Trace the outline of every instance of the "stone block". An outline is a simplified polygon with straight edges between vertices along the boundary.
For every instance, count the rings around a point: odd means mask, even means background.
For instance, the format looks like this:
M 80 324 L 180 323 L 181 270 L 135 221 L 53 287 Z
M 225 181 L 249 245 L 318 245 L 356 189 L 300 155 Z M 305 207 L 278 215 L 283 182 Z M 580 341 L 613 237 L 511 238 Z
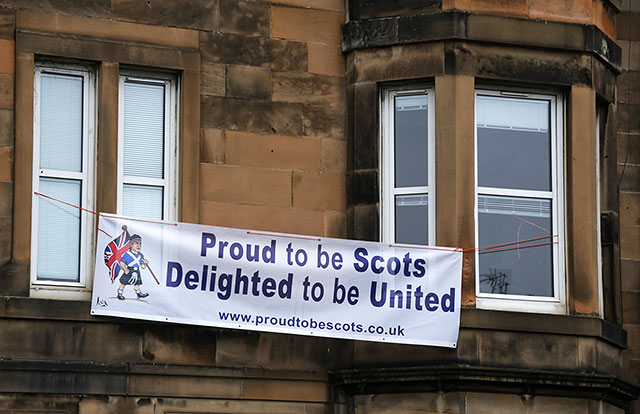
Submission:
M 345 11 L 345 2 L 342 0 L 270 0 L 270 3 L 274 4 L 278 4 L 297 7 L 310 8 L 325 10 L 341 11 Z
M 154 402 L 148 398 L 123 397 L 115 396 L 110 396 L 106 398 L 83 396 L 78 405 L 78 414 L 112 414 L 119 413 L 142 414 L 154 414 Z
M 380 241 L 380 232 L 379 221 L 380 217 L 378 204 L 374 205 L 361 205 L 355 206 L 347 210 L 347 224 L 348 238 L 357 240 L 374 241 Z
M 0 109 L 0 146 L 14 146 L 14 111 L 9 109 Z M 0 171 L 3 169 L 0 167 Z M 6 165 L 3 167 L 7 167 Z
M 624 226 L 640 226 L 640 194 L 634 193 L 621 192 L 619 196 L 620 224 Z
M 393 16 L 417 15 L 434 13 L 441 11 L 442 0 L 397 0 L 393 1 L 381 0 L 358 0 L 350 2 L 349 7 L 349 15 L 351 20 L 364 19 Z
M 201 164 L 200 189 L 201 200 L 210 201 L 287 207 L 291 205 L 291 173 L 287 171 L 259 168 L 252 168 L 214 164 Z
M 345 174 L 346 172 L 347 146 L 344 140 L 325 139 L 321 139 L 321 172 L 338 173 Z
M 337 45 L 341 45 L 341 26 L 345 21 L 345 13 L 339 12 L 301 8 L 296 8 L 276 6 L 272 6 L 271 14 L 272 22 L 271 33 L 272 37 L 286 39 Z
M 623 361 L 623 365 L 624 379 L 629 382 L 636 384 L 640 384 L 640 359 L 635 359 L 625 358 Z
M 623 291 L 640 291 L 640 277 L 637 276 L 640 275 L 640 260 L 622 259 L 621 262 L 621 283 Z
M 304 136 L 333 138 L 338 139 L 345 139 L 345 133 L 346 115 L 344 107 L 336 105 L 332 106 L 304 105 Z
M 52 0 L 35 3 L 29 0 L 3 0 L 3 7 L 10 7 L 18 9 L 35 9 L 47 12 L 82 16 L 101 17 L 110 17 L 111 11 L 111 6 L 112 2 L 109 0 L 90 0 L 79 2 L 72 0 Z
M 512 1 L 498 0 L 443 0 L 442 5 L 442 10 L 454 10 L 454 9 L 481 13 L 507 15 L 525 17 L 529 14 L 529 0 L 516 0 Z
M 640 71 L 640 41 L 633 41 L 628 43 L 628 66 L 629 70 Z M 620 42 L 623 43 L 625 42 Z
M 15 42 L 10 40 L 6 40 L 0 39 L 0 74 L 4 74 L 13 75 L 15 72 Z
M 200 162 L 207 163 L 225 163 L 225 135 L 224 131 L 215 129 L 201 129 L 200 148 Z
M 0 39 L 14 40 L 15 38 L 14 31 L 15 33 L 15 10 L 9 9 L 0 9 Z
M 318 43 L 308 43 L 308 71 L 311 73 L 323 74 L 339 76 L 345 76 L 345 59 L 342 53 L 339 45 L 330 45 Z
M 346 202 L 345 179 L 345 175 L 341 174 L 293 172 L 293 206 L 299 208 L 345 211 Z
M 58 14 L 54 15 L 36 12 L 20 11 L 17 16 L 17 29 L 23 31 L 45 32 L 75 36 L 80 36 L 123 41 L 130 43 L 142 43 L 159 45 L 167 47 L 198 49 L 198 31 L 167 27 L 155 26 L 110 20 Z
M 640 103 L 640 71 L 625 71 L 617 78 L 618 94 L 618 101 L 624 103 Z
M 620 226 L 620 251 L 621 257 L 627 259 L 640 260 L 640 227 L 636 226 L 635 227 L 622 225 L 624 226 Z
M 640 166 L 634 165 L 629 164 L 625 165 L 618 164 L 618 175 L 621 179 L 620 184 L 620 191 L 640 192 Z
M 257 99 L 262 100 L 268 100 L 271 95 L 271 72 L 267 69 L 259 67 L 237 66 L 232 66 L 227 66 L 226 91 L 226 95 L 231 97 Z
M 321 402 L 327 401 L 327 386 L 324 382 L 304 381 L 297 381 L 254 379 L 247 379 L 243 381 L 243 398 L 265 400 L 287 400 L 298 401 Z
M 593 18 L 593 2 L 589 0 L 530 0 L 530 14 L 532 18 L 543 20 L 558 20 L 577 23 L 590 23 Z
M 265 231 L 290 233 L 317 236 L 322 236 L 324 231 L 324 213 L 318 210 L 300 209 L 285 207 L 264 206 L 202 201 L 200 205 L 200 218 L 202 224 Z
M 143 395 L 151 397 L 163 397 L 168 395 L 176 397 L 203 398 L 237 399 L 242 397 L 243 390 L 243 380 L 236 378 L 225 378 L 201 376 L 202 377 L 167 375 L 168 376 L 156 375 L 130 375 L 128 383 L 128 395 Z
M 321 140 L 313 138 L 304 138 L 275 135 L 260 135 L 241 132 L 227 131 L 226 136 L 226 164 L 290 170 L 319 172 L 320 166 Z
M 265 3 L 243 1 L 241 0 L 219 0 L 219 11 L 220 17 L 219 22 L 219 28 L 221 32 L 268 37 L 270 32 L 270 6 Z
M 234 330 L 230 331 L 223 331 L 217 340 L 215 352 L 215 365 L 226 367 L 237 367 L 242 368 L 258 366 L 257 357 L 258 348 L 261 334 L 257 332 L 251 332 Z
M 341 238 L 343 239 L 347 237 L 346 226 L 346 215 L 344 212 L 330 211 L 325 211 L 324 216 L 324 236 L 334 238 Z
M 343 78 L 305 73 L 283 72 L 274 72 L 272 78 L 272 86 L 273 94 L 272 99 L 275 101 L 301 103 L 337 107 L 343 106 L 344 98 L 343 94 L 344 88 Z
M 225 96 L 226 90 L 226 66 L 221 64 L 217 64 L 201 63 L 201 74 L 200 81 L 201 93 L 210 95 Z
M 390 48 L 354 51 L 354 68 L 356 82 L 371 82 L 418 79 L 440 75 L 444 73 L 444 48 L 442 42 L 430 42 L 430 43 L 401 46 L 394 46 Z
M 8 75 L 0 75 L 0 109 L 14 109 L 14 76 Z M 13 136 L 13 133 L 10 135 Z
M 620 163 L 634 164 L 640 164 L 640 134 L 633 134 L 619 133 L 617 136 L 617 158 Z
M 575 369 L 578 362 L 578 355 L 576 351 L 578 345 L 576 337 L 556 335 L 547 335 L 524 333 L 520 332 L 480 331 L 478 334 L 480 354 L 480 364 L 490 366 L 506 366 L 523 367 L 535 369 Z
M 346 183 L 347 201 L 347 206 L 362 205 L 374 205 L 380 203 L 379 174 L 378 170 L 357 170 L 348 174 Z
M 625 329 L 627 333 L 627 339 L 629 346 L 626 350 L 622 352 L 624 358 L 633 359 L 640 359 L 640 325 L 628 324 L 623 325 L 623 329 Z
M 301 136 L 303 131 L 303 109 L 301 105 L 296 104 L 269 102 L 229 98 L 223 98 L 202 95 L 201 100 L 201 127 L 265 134 L 274 134 L 294 136 Z
M 640 18 L 640 12 L 625 12 L 617 15 L 617 40 L 640 41 L 640 26 L 637 24 Z
M 0 217 L 0 263 L 4 263 L 11 259 L 12 238 L 12 221 L 10 218 Z
M 0 218 L 10 218 L 12 214 L 13 204 L 13 183 L 0 181 Z
M 617 119 L 616 121 L 618 129 L 618 132 L 624 132 L 634 134 L 640 134 L 640 116 L 637 115 L 640 113 L 640 104 L 630 103 L 618 103 Z M 619 160 L 624 160 L 624 158 L 619 158 Z
M 640 309 L 640 291 L 626 291 L 622 293 L 623 322 L 625 324 L 640 325 L 640 312 L 637 310 Z
M 279 70 L 285 70 L 306 71 L 308 62 L 307 48 L 304 43 L 275 39 L 267 39 L 256 37 L 227 34 L 200 32 L 200 47 L 203 61 L 238 65 L 257 66 Z
M 379 167 L 380 143 L 379 134 L 379 115 L 378 88 L 376 83 L 360 83 L 355 85 L 354 90 L 354 107 L 352 116 L 354 124 L 353 149 L 353 170 L 377 170 Z
M 176 3 L 172 0 L 153 0 L 145 2 L 141 2 L 136 0 L 111 0 L 111 16 L 116 19 L 133 21 L 155 25 L 189 28 L 213 31 L 217 29 L 217 0 L 185 0 L 180 3 L 180 7 L 176 7 Z
M 11 181 L 13 176 L 13 146 L 0 146 L 0 181 Z
M 195 366 L 216 366 L 216 342 L 217 331 L 209 328 L 163 324 L 165 325 L 154 325 L 147 327 L 144 331 L 142 355 L 145 360 L 156 364 L 175 364 Z
M 592 9 L 593 7 L 592 15 L 593 13 L 592 23 L 606 34 L 610 39 L 615 39 L 617 34 L 616 25 L 617 27 L 617 18 L 618 12 L 612 7 L 604 2 L 601 1 L 593 3 Z
M 417 392 L 415 393 L 409 393 L 366 395 L 359 395 L 354 398 L 356 414 L 385 414 L 389 413 L 404 414 L 429 414 L 433 413 L 444 414 L 457 414 L 464 413 L 464 393 L 453 392 L 423 393 Z

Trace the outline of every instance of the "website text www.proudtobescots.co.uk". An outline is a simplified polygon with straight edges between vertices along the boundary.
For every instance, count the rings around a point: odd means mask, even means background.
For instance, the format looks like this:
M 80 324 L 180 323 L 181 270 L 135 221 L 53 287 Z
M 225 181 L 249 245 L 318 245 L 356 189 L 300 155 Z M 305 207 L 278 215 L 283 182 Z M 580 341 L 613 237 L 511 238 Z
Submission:
M 405 335 L 404 328 L 400 325 L 386 328 L 379 325 L 370 325 L 366 328 L 364 325 L 353 322 L 316 321 L 312 318 L 306 319 L 307 318 L 291 317 L 288 318 L 265 315 L 255 315 L 239 313 L 222 312 L 218 312 L 221 321 L 230 322 L 239 322 L 253 324 L 256 326 L 276 326 L 307 329 L 317 329 L 323 331 L 334 331 L 360 333 L 367 333 L 377 335 L 397 336 L 400 337 Z

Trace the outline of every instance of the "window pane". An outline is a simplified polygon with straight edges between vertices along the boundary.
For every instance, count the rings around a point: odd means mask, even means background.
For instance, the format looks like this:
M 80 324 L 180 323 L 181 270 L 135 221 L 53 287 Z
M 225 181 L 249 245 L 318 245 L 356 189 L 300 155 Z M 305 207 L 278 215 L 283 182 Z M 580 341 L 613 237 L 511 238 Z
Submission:
M 123 213 L 125 216 L 155 220 L 163 220 L 163 187 L 125 184 L 123 187 Z
M 394 141 L 395 187 L 428 186 L 428 158 L 427 95 L 418 95 L 416 96 L 404 96 L 395 98 L 395 137 Z
M 481 293 L 491 293 L 542 296 L 550 297 L 554 295 L 553 286 L 552 245 L 525 247 L 528 245 L 549 243 L 555 240 L 551 237 L 509 246 L 503 249 L 479 252 L 480 288 Z M 552 224 L 551 213 L 551 201 L 544 199 L 486 196 L 478 196 L 478 205 L 479 246 L 489 246 L 551 235 Z
M 478 164 L 478 186 L 490 187 L 547 191 L 551 191 L 551 137 L 549 127 L 549 102 L 532 100 L 485 97 L 477 97 L 477 142 Z
M 428 194 L 420 194 L 418 195 L 399 195 L 395 197 L 395 243 L 403 243 L 427 245 L 429 240 L 428 235 Z
M 78 76 L 42 73 L 41 78 L 40 117 L 40 169 L 52 169 L 78 172 L 82 171 L 82 148 L 83 78 Z
M 37 276 L 38 280 L 79 281 L 80 243 L 80 210 L 46 198 L 40 197 L 38 201 L 38 231 Z M 40 192 L 79 207 L 81 198 L 81 182 L 75 180 L 40 178 L 39 185 Z
M 154 85 L 129 82 L 125 82 L 124 93 L 124 175 L 162 179 L 164 175 L 164 95 L 165 89 L 163 85 Z

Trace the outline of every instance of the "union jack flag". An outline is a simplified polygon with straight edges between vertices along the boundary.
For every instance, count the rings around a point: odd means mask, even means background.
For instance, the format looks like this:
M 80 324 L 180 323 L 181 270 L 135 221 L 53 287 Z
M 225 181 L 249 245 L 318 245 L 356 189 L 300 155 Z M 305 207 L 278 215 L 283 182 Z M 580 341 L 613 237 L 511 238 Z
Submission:
M 109 269 L 110 276 L 112 284 L 118 276 L 121 270 L 119 262 L 124 254 L 129 250 L 130 244 L 130 238 L 128 232 L 123 231 L 122 234 L 108 244 L 104 252 L 104 258 L 105 264 Z

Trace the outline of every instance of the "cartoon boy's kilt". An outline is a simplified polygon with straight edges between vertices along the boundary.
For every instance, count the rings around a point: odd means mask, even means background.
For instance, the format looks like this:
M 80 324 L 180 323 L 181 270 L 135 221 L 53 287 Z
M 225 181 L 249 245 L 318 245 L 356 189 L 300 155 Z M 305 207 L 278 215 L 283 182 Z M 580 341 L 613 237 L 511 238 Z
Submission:
M 128 274 L 123 273 L 120 278 L 119 280 L 121 284 L 126 285 L 132 284 L 133 285 L 141 285 L 142 283 L 142 279 L 139 270 L 130 269 Z

